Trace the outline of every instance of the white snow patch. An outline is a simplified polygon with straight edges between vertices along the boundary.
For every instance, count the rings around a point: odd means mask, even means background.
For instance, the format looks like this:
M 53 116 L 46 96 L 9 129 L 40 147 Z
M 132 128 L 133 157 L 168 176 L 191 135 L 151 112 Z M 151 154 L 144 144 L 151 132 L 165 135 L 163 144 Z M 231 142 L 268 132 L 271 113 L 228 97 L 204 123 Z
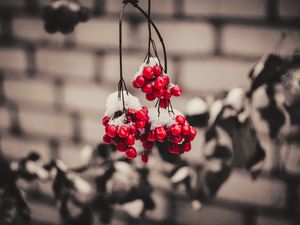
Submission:
M 78 176 L 76 176 L 74 180 L 74 185 L 77 191 L 80 193 L 88 195 L 92 193 L 92 188 L 90 184 L 85 180 Z
M 89 162 L 92 158 L 93 152 L 93 148 L 89 145 L 85 145 L 81 150 L 80 154 L 80 158 L 82 163 L 85 164 L 89 163 Z
M 220 113 L 223 107 L 223 102 L 222 100 L 218 100 L 214 102 L 211 106 L 209 110 L 210 111 L 210 115 L 209 122 L 208 120 L 209 125 L 213 124 L 217 117 Z
M 186 106 L 185 113 L 185 115 L 189 115 L 189 116 L 202 114 L 207 112 L 208 111 L 208 107 L 206 102 L 203 99 L 199 98 L 194 98 L 188 102 Z
M 118 95 L 118 91 L 115 92 L 108 96 L 106 103 L 106 109 L 105 116 L 109 116 L 109 117 L 113 116 L 115 112 L 119 110 L 123 110 L 123 103 L 121 97 L 119 99 Z M 129 93 L 128 92 L 128 96 L 126 92 L 127 91 L 123 91 L 125 105 L 126 109 L 131 108 L 138 110 L 140 110 L 142 107 L 137 97 L 134 96 Z
M 158 109 L 156 108 L 150 108 L 148 112 L 148 114 L 150 118 L 151 128 L 152 130 L 160 126 L 165 126 L 169 127 L 172 125 L 177 123 L 175 120 L 175 119 L 177 115 L 184 115 L 178 111 L 174 109 L 174 115 L 173 113 L 169 113 L 167 109 L 164 109 L 160 108 L 160 113 L 158 116 Z
M 26 166 L 25 164 L 26 169 L 29 173 L 36 174 L 40 179 L 45 180 L 49 177 L 49 173 L 40 165 L 36 162 L 32 161 L 29 160 L 26 164 Z
M 182 181 L 187 177 L 189 176 L 189 168 L 186 166 L 185 166 L 181 168 L 171 177 L 171 182 L 173 183 L 177 183 Z
M 225 100 L 225 104 L 228 105 L 232 106 L 236 111 L 239 111 L 243 109 L 245 100 L 245 93 L 243 89 L 241 88 L 233 88 L 228 94 Z

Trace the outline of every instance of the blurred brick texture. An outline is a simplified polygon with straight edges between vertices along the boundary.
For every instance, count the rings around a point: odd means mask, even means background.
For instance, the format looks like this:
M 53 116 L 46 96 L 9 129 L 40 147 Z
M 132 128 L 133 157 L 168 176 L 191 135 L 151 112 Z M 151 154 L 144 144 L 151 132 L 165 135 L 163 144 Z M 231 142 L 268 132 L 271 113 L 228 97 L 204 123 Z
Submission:
M 65 36 L 59 34 L 51 35 L 44 32 L 39 10 L 50 1 L 26 0 L 0 0 L 0 111 L 1 151 L 10 158 L 18 158 L 33 149 L 41 153 L 45 161 L 52 157 L 60 157 L 71 166 L 76 165 L 81 147 L 86 143 L 95 144 L 100 141 L 103 133 L 100 123 L 105 107 L 106 96 L 116 90 L 119 71 L 118 64 L 118 15 L 122 0 L 82 0 L 93 12 L 93 18 L 86 23 L 79 25 L 73 34 Z M 300 47 L 300 0 L 152 0 L 154 20 L 164 37 L 168 53 L 170 77 L 184 87 L 184 96 L 173 101 L 176 109 L 183 110 L 186 101 L 192 97 L 248 84 L 247 74 L 252 64 L 263 55 L 272 51 L 279 39 L 281 30 L 289 35 L 278 53 L 290 56 L 295 48 Z M 234 224 L 281 225 L 290 224 L 289 211 L 300 213 L 300 199 L 294 196 L 300 195 L 300 189 L 294 181 L 299 182 L 299 162 L 300 152 L 292 149 L 287 168 L 289 173 L 288 178 L 263 176 L 254 181 L 243 171 L 236 170 L 220 190 L 216 200 L 206 206 L 202 212 L 192 212 L 185 195 L 171 193 L 167 183 L 160 177 L 153 180 L 158 186 L 155 196 L 158 208 L 149 214 L 149 224 L 163 224 L 165 220 L 172 224 L 184 225 L 195 224 L 216 225 Z M 124 25 L 124 73 L 129 86 L 132 77 L 145 55 L 147 31 L 144 19 L 128 6 L 126 21 Z M 59 217 L 52 201 L 47 201 L 51 196 L 49 186 L 42 184 L 36 184 L 33 190 L 40 191 L 42 197 L 31 202 L 34 220 L 43 224 L 59 224 Z M 199 157 L 200 144 L 196 146 L 190 158 Z M 112 224 L 125 224 L 123 220 L 117 217 Z M 141 7 L 146 7 L 146 0 L 140 0 Z M 140 92 L 130 91 L 144 99 Z

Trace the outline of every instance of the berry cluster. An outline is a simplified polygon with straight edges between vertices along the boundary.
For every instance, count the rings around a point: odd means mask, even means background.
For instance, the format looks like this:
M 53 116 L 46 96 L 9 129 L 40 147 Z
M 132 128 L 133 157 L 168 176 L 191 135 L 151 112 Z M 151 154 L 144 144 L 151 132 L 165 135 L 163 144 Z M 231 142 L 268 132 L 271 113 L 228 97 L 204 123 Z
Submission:
M 136 141 L 140 138 L 145 129 L 149 124 L 148 108 L 144 106 L 142 108 L 141 106 L 136 98 L 130 95 L 129 94 L 128 99 L 126 105 L 130 107 L 124 111 L 119 109 L 120 102 L 118 100 L 117 105 L 113 105 L 115 101 L 110 101 L 117 97 L 115 93 L 108 98 L 107 102 L 107 106 L 109 105 L 114 106 L 116 110 L 112 113 L 111 108 L 107 109 L 105 116 L 102 121 L 102 123 L 105 127 L 105 134 L 103 137 L 103 141 L 108 144 L 114 144 L 119 152 L 124 152 L 127 158 L 132 159 L 136 158 L 137 154 L 137 150 L 134 146 Z M 142 155 L 142 160 L 145 161 L 145 156 Z M 132 98 L 133 102 L 129 102 Z
M 164 73 L 162 68 L 157 58 L 150 57 L 149 62 L 143 63 L 136 74 L 134 79 L 132 83 L 135 88 L 140 88 L 146 95 L 146 99 L 150 101 L 157 99 L 159 99 L 159 106 L 162 108 L 166 108 L 169 106 L 171 97 L 174 96 L 176 97 L 182 95 L 182 89 L 177 85 L 171 83 L 168 75 Z
M 68 34 L 72 32 L 77 24 L 80 22 L 86 22 L 89 18 L 89 9 L 83 6 L 76 1 L 56 0 L 58 1 L 53 1 L 51 5 L 45 7 L 43 11 L 44 29 L 49 33 L 54 33 L 59 31 L 64 34 Z
M 189 125 L 186 119 L 182 114 L 175 110 L 175 116 L 170 116 L 168 110 L 161 110 L 159 117 L 155 108 L 151 108 L 149 111 L 150 121 L 151 127 L 145 133 L 141 138 L 142 143 L 145 150 L 151 150 L 155 142 L 168 142 L 168 151 L 173 154 L 182 154 L 191 150 L 191 141 L 193 141 L 197 133 L 196 129 Z

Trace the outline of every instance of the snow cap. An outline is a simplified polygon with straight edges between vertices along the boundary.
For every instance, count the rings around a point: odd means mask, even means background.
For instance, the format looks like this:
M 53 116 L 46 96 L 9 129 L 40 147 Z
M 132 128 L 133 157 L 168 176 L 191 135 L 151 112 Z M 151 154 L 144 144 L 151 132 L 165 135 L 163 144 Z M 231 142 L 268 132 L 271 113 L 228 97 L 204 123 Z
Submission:
M 206 113 L 208 111 L 208 107 L 206 102 L 201 98 L 194 98 L 188 102 L 185 109 L 185 115 L 191 116 L 196 115 L 198 115 Z
M 177 123 L 175 120 L 176 116 L 179 115 L 184 115 L 178 111 L 174 109 L 174 114 L 171 112 L 170 114 L 167 109 L 164 109 L 160 108 L 160 113 L 158 117 L 158 113 L 157 108 L 150 108 L 148 112 L 148 114 L 150 118 L 149 122 L 151 123 L 151 129 L 155 129 L 157 127 L 161 126 L 165 126 L 169 127 L 172 125 Z
M 109 117 L 113 116 L 115 112 L 119 110 L 123 110 L 123 104 L 122 99 L 118 97 L 118 91 L 115 92 L 108 96 L 106 103 L 106 107 L 105 116 L 109 116 Z M 137 97 L 134 96 L 129 93 L 128 92 L 128 96 L 126 92 L 127 91 L 123 91 L 125 105 L 126 109 L 131 108 L 138 110 L 140 110 L 142 107 Z
M 150 57 L 149 60 L 149 62 L 147 62 L 147 58 L 142 64 L 139 68 L 134 77 L 134 80 L 137 76 L 141 75 L 145 66 L 150 66 L 152 67 L 156 65 L 160 65 L 158 58 L 154 57 Z

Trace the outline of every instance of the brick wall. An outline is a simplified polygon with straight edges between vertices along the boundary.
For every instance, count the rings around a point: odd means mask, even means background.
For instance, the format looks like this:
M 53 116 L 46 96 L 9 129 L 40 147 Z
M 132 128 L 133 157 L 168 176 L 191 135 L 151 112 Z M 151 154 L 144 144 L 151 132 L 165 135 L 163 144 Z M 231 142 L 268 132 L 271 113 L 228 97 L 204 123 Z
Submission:
M 118 72 L 118 14 L 122 0 L 82 0 L 93 12 L 93 18 L 87 23 L 79 25 L 73 34 L 65 36 L 59 34 L 51 35 L 44 32 L 42 22 L 39 16 L 41 7 L 50 1 L 26 0 L 1 0 L 0 5 L 0 110 L 1 151 L 10 158 L 17 158 L 34 149 L 40 152 L 46 161 L 53 157 L 60 157 L 70 165 L 76 165 L 80 148 L 86 143 L 95 144 L 100 140 L 103 133 L 100 123 L 106 97 L 117 88 Z M 300 1 L 294 0 L 160 0 L 152 0 L 154 19 L 165 40 L 169 58 L 169 75 L 185 89 L 183 97 L 174 100 L 174 107 L 183 111 L 186 100 L 192 97 L 248 84 L 247 74 L 251 66 L 261 55 L 272 51 L 280 36 L 281 31 L 287 32 L 288 38 L 278 52 L 282 55 L 290 55 L 296 47 L 300 48 Z M 287 177 L 262 176 L 256 181 L 252 181 L 249 176 L 242 171 L 236 170 L 222 188 L 217 198 L 200 213 L 191 211 L 186 198 L 180 193 L 173 195 L 164 177 L 153 176 L 153 181 L 158 187 L 154 196 L 158 203 L 158 208 L 149 214 L 147 224 L 163 224 L 166 220 L 173 224 L 255 224 L 259 225 L 278 224 L 290 224 L 289 210 L 300 213 L 300 203 L 292 200 L 295 195 L 300 194 L 299 181 L 299 149 L 292 149 L 287 168 L 289 173 Z M 146 48 L 147 28 L 143 20 L 132 8 L 128 7 L 128 16 L 124 25 L 124 72 L 128 85 L 134 73 L 143 60 Z M 59 224 L 59 217 L 52 203 L 48 201 L 50 193 L 48 185 L 36 184 L 33 190 L 40 190 L 42 197 L 31 202 L 34 219 L 42 224 Z M 189 158 L 199 157 L 200 145 L 195 143 L 194 149 Z M 117 217 L 113 224 L 125 224 L 121 217 Z M 143 99 L 140 92 L 130 91 Z M 147 1 L 141 0 L 141 5 L 145 6 Z

